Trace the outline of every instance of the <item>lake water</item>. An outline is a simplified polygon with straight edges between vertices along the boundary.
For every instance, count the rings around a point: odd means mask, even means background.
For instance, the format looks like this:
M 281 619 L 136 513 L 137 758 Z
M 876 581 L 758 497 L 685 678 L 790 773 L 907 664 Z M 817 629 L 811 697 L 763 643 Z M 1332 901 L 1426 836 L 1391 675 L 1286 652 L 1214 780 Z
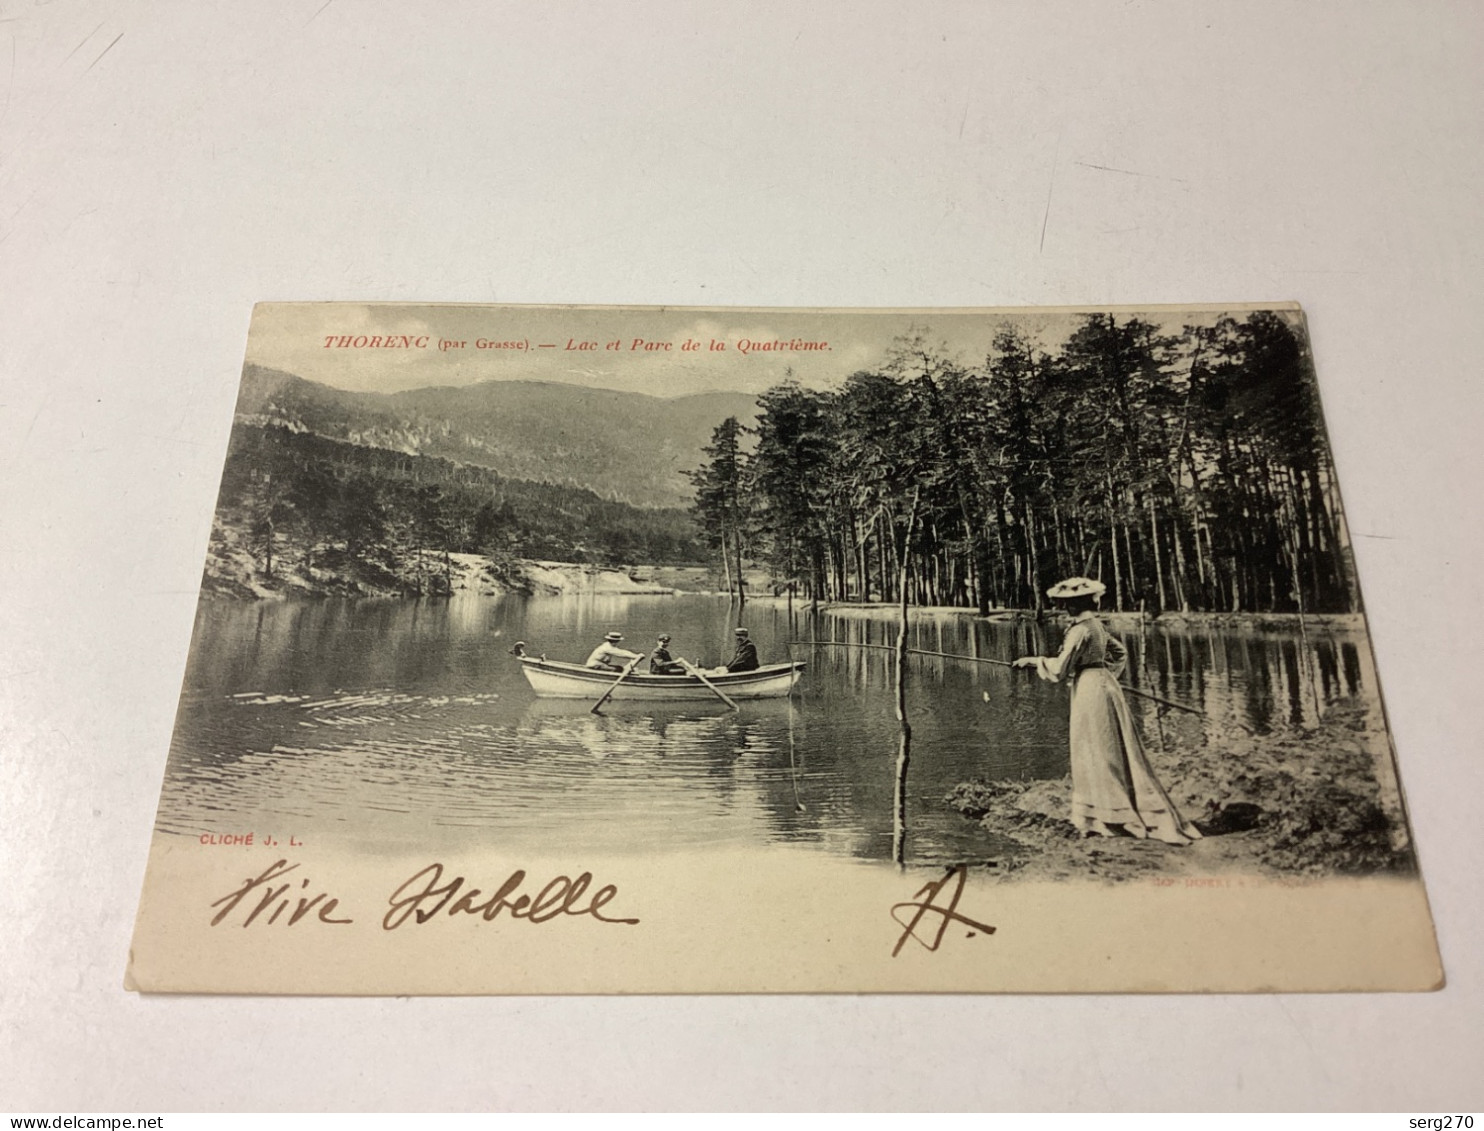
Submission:
M 508 649 L 522 639 L 531 653 L 580 662 L 608 630 L 624 631 L 628 648 L 647 652 L 660 631 L 672 633 L 675 654 L 714 665 L 729 657 L 736 611 L 715 597 L 459 597 L 448 600 L 201 603 L 158 819 L 160 831 L 185 835 L 247 833 L 333 842 L 367 852 L 489 845 L 631 853 L 784 843 L 853 858 L 890 860 L 897 724 L 892 702 L 892 656 L 879 650 L 793 647 L 810 666 L 791 700 L 745 703 L 734 713 L 718 701 L 667 705 L 611 703 L 595 716 L 584 702 L 536 700 Z M 949 789 L 964 779 L 1053 778 L 1068 773 L 1066 691 L 1000 667 L 917 656 L 909 672 L 913 751 L 908 792 L 907 857 L 915 863 L 951 863 L 995 854 L 991 838 L 944 803 Z M 1148 626 L 1114 623 L 1132 658 L 1124 682 L 1254 729 L 1312 721 L 1336 698 L 1375 692 L 1369 647 L 1359 629 L 1260 629 L 1248 625 Z M 791 639 L 891 644 L 896 634 L 890 614 L 852 610 L 817 613 L 753 603 L 744 616 L 765 663 L 789 658 Z M 1064 627 L 924 613 L 912 623 L 911 647 L 996 659 L 1056 650 Z M 1198 741 L 1206 721 L 1133 699 L 1157 769 L 1161 748 Z

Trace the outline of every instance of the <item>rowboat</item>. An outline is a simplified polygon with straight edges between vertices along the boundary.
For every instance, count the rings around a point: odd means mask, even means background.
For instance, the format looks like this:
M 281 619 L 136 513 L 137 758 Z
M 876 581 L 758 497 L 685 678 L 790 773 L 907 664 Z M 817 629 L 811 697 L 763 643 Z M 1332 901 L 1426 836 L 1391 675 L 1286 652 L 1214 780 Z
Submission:
M 654 675 L 635 671 L 617 684 L 620 673 L 586 668 L 582 665 L 521 656 L 522 671 L 539 698 L 595 699 L 612 686 L 611 701 L 651 701 L 716 700 L 715 693 L 692 675 Z M 787 695 L 806 667 L 805 661 L 764 665 L 752 671 L 711 675 L 706 673 L 708 682 L 735 700 L 779 698 Z

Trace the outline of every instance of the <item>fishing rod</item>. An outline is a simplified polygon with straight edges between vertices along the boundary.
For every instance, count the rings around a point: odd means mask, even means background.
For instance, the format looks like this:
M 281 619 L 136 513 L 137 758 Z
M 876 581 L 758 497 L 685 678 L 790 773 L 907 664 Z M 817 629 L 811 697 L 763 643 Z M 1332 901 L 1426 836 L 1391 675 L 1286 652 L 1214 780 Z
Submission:
M 785 643 L 789 645 L 806 645 L 818 647 L 850 647 L 897 652 L 896 645 L 885 645 L 858 643 L 841 641 L 792 640 Z M 974 657 L 913 648 L 904 649 L 910 653 L 963 660 L 1012 668 L 1012 663 L 994 659 Z
M 907 653 L 960 660 L 974 663 L 994 665 L 1013 669 L 1015 665 L 1008 661 L 913 648 L 906 648 Z M 1127 685 L 1119 684 L 1124 691 L 1171 708 L 1200 716 L 1207 719 L 1211 717 L 1207 712 L 1151 694 Z M 833 641 L 800 640 L 786 642 L 790 645 L 807 645 L 817 647 L 839 647 L 860 648 L 896 652 L 896 646 Z

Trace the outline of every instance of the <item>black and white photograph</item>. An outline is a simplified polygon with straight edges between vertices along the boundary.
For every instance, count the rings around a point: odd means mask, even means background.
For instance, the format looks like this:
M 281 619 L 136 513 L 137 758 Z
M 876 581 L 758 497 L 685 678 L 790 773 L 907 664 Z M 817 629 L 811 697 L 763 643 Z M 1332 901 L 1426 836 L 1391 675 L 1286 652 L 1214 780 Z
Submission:
M 1129 903 L 1196 890 L 1248 915 L 1249 890 L 1368 881 L 1367 891 L 1408 893 L 1412 942 L 1392 955 L 1396 985 L 1438 980 L 1427 918 L 1301 311 L 1291 307 L 1057 311 L 823 311 L 304 305 L 260 306 L 250 339 L 213 523 L 191 651 L 156 827 L 156 852 L 246 863 L 251 882 L 196 910 L 201 923 L 266 930 L 324 908 L 298 904 L 301 862 L 328 848 L 393 874 L 402 855 L 520 861 L 533 853 L 700 869 L 735 855 L 821 878 L 862 864 L 874 883 L 924 888 L 855 932 L 898 959 L 904 942 L 938 951 L 949 916 L 935 893 L 1008 885 L 1125 887 Z M 393 891 L 385 921 L 471 912 L 490 922 L 558 901 L 566 887 L 513 886 L 495 901 L 470 895 L 441 863 Z M 1215 984 L 1241 984 L 1213 961 Z
M 1484 991 L 1477 573 L 1483 560 L 1484 9 L 1465 0 L 1036 0 L 702 4 L 355 0 L 0 0 L 0 1113 L 35 1126 L 189 1128 L 241 1111 L 355 1118 L 513 1111 L 1136 1113 L 1373 1112 L 1377 1127 L 1438 1131 L 1481 1117 Z

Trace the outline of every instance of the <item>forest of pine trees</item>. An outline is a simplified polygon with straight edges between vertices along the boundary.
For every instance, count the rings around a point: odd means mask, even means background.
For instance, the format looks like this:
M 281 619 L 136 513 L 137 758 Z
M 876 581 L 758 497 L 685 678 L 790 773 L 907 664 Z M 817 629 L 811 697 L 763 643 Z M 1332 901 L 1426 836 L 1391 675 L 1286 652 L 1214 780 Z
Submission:
M 745 556 L 817 600 L 898 600 L 906 555 L 913 603 L 990 608 L 1042 608 L 1046 588 L 1068 575 L 1095 575 L 1108 585 L 1104 608 L 1147 611 L 1344 612 L 1358 608 L 1345 532 L 1306 345 L 1287 319 L 1270 311 L 1173 332 L 1136 317 L 1084 314 L 1066 342 L 1049 351 L 1016 327 L 1001 328 L 982 366 L 957 364 L 920 329 L 898 339 L 881 367 L 855 373 L 836 391 L 814 391 L 790 379 L 763 394 L 755 430 L 729 419 L 716 428 L 705 465 L 693 474 L 696 517 L 709 547 L 735 577 Z

